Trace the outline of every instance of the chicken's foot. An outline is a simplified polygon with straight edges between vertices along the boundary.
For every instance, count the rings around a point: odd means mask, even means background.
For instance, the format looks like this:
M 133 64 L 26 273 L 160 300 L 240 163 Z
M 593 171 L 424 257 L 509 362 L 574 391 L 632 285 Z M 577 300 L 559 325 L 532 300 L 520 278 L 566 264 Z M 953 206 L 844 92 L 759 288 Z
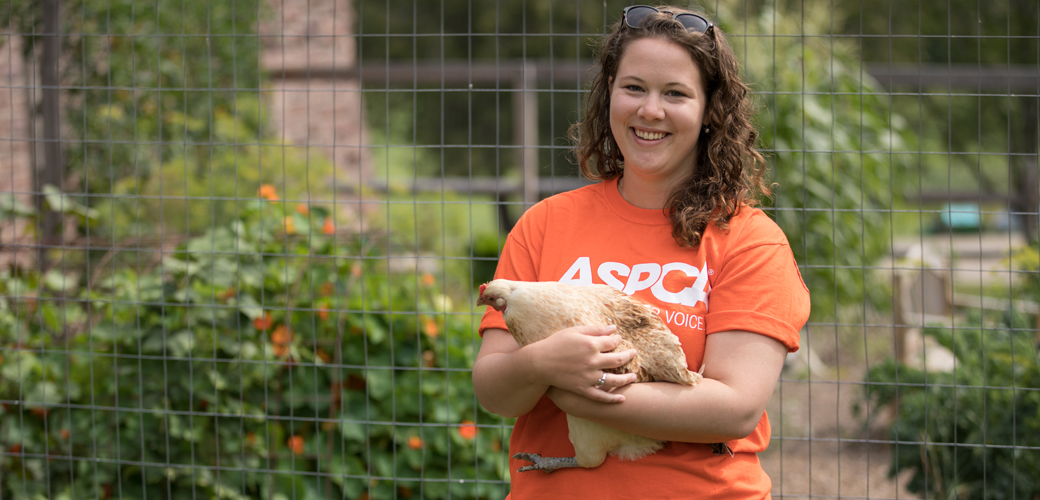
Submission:
M 541 455 L 530 453 L 516 453 L 512 458 L 531 462 L 534 464 L 519 468 L 517 472 L 524 472 L 534 470 L 541 470 L 546 473 L 550 473 L 558 469 L 573 467 L 579 467 L 575 457 L 542 457 Z

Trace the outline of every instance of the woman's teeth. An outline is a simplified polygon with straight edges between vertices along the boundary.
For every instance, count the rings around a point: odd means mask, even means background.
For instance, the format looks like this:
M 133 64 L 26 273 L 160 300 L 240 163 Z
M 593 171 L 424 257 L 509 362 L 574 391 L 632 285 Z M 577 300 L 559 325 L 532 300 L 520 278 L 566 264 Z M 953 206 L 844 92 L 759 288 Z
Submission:
M 646 140 L 657 140 L 662 138 L 667 134 L 663 132 L 658 132 L 642 131 L 634 128 L 635 135 L 640 138 Z

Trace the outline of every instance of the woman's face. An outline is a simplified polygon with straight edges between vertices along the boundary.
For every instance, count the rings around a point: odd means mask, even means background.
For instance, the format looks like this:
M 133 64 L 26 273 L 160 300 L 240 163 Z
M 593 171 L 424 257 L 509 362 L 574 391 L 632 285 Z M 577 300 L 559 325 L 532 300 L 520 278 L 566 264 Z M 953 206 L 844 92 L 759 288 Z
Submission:
M 623 53 L 611 89 L 610 120 L 611 130 L 624 158 L 624 169 L 626 182 L 638 180 L 670 187 L 681 181 L 695 169 L 695 153 L 706 106 L 706 93 L 699 69 L 686 49 L 670 41 L 651 38 L 643 38 L 630 43 Z

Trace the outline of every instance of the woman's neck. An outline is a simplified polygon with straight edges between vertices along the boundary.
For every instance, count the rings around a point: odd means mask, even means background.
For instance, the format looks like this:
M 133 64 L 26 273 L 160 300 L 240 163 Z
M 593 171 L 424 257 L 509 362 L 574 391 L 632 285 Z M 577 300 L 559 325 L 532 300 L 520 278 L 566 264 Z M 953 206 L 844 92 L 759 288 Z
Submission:
M 618 179 L 618 189 L 619 193 L 624 200 L 635 207 L 646 209 L 664 209 L 671 194 L 673 187 L 655 184 L 649 184 L 641 183 L 637 181 L 634 182 L 623 176 Z

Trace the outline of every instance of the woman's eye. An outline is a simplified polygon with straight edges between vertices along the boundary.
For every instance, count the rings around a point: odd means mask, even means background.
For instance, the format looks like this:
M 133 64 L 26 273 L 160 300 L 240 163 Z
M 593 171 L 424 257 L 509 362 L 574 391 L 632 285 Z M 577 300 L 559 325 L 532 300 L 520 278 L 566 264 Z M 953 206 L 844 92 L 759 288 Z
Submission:
M 667 91 L 667 95 L 673 97 L 686 97 L 686 94 L 680 91 L 675 90 Z
M 628 85 L 624 87 L 627 90 L 635 92 L 640 92 L 643 90 L 642 87 L 632 84 L 634 85 Z

